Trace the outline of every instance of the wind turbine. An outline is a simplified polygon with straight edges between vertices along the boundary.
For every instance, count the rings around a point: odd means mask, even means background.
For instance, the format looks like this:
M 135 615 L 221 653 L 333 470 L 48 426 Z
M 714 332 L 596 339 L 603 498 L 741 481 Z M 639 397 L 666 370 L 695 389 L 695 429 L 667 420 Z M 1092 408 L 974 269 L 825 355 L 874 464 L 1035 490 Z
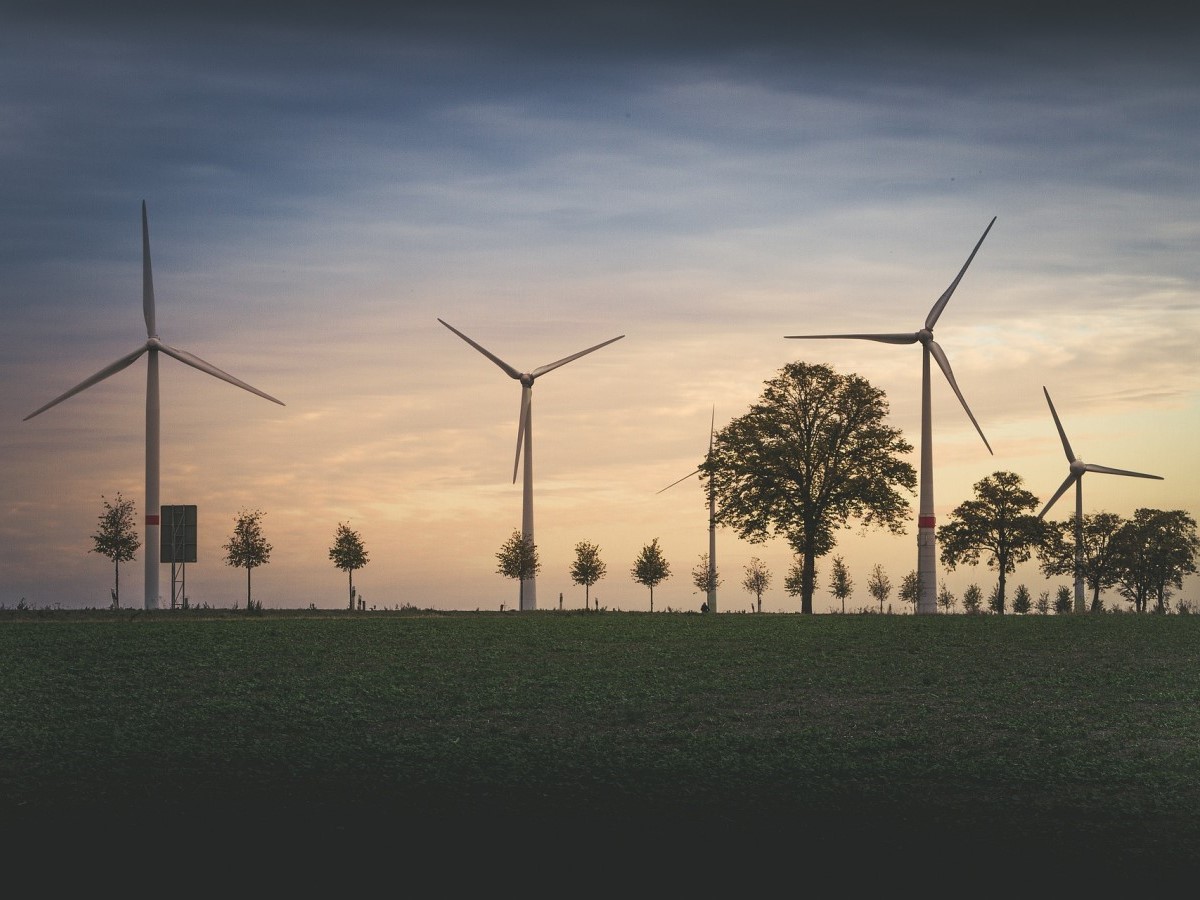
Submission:
M 707 610 L 713 613 L 717 612 L 716 573 L 716 563 L 715 559 L 716 541 L 715 494 L 712 479 L 710 474 L 708 494 L 709 510 L 709 520 L 708 589 L 706 598 Z M 715 405 L 713 410 L 709 447 L 706 462 L 711 459 L 715 428 Z M 661 493 L 699 473 L 703 470 L 699 468 L 655 493 Z
M 280 405 L 284 405 L 281 401 L 257 389 L 190 353 L 167 345 L 160 340 L 156 330 L 154 297 L 146 204 L 142 201 L 143 289 L 143 311 L 148 337 L 143 345 L 112 363 L 79 384 L 24 417 L 24 422 L 128 367 L 143 354 L 147 355 L 146 421 L 145 454 L 145 533 L 144 548 L 145 570 L 145 609 L 157 609 L 159 595 L 158 584 L 160 561 L 160 432 L 158 357 L 160 352 L 183 363 Z
M 519 371 L 443 320 L 438 318 L 439 322 L 494 363 L 513 379 L 520 381 L 522 388 L 513 478 L 515 484 L 518 469 L 521 465 L 522 447 L 524 451 L 522 517 L 522 537 L 532 544 L 534 537 L 532 486 L 532 446 L 531 397 L 534 381 L 539 377 L 563 365 L 621 339 L 624 335 L 613 338 L 554 362 L 538 367 L 527 373 Z M 536 610 L 536 576 L 524 580 L 520 587 L 520 609 Z
M 1069 465 L 1069 473 L 1064 481 L 1039 513 L 1039 519 L 1043 518 L 1056 501 L 1064 494 L 1073 483 L 1075 487 L 1075 510 L 1074 531 L 1075 543 L 1074 566 L 1074 612 L 1081 613 L 1086 611 L 1083 569 L 1083 538 L 1082 477 L 1087 472 L 1094 472 L 1161 480 L 1162 476 L 1147 474 L 1087 463 L 1075 456 L 1045 385 L 1043 390 L 1062 443 Z
M 918 532 L 918 581 L 920 590 L 917 607 L 917 613 L 936 614 L 936 540 L 932 472 L 932 428 L 931 423 L 930 356 L 934 358 L 990 453 L 992 449 L 959 389 L 944 351 L 934 340 L 933 328 L 995 221 L 994 216 L 958 274 L 932 307 L 921 330 L 914 333 L 803 335 L 785 336 L 794 339 L 861 339 L 893 344 L 921 343 L 922 348 L 921 443 Z

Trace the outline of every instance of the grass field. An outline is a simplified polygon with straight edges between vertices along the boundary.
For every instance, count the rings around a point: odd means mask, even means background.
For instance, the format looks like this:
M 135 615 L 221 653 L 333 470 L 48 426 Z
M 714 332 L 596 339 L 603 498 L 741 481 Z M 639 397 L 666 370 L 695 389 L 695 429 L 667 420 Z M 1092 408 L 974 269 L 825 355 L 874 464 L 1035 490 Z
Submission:
M 494 613 L 277 611 L 47 611 L 0 611 L 0 814 L 9 831 L 99 822 L 210 834 L 253 826 L 258 834 L 295 830 L 395 836 L 475 834 L 493 840 L 613 840 L 629 834 L 686 845 L 771 841 L 820 858 L 906 859 L 918 854 L 1156 872 L 1181 867 L 1200 872 L 1200 616 L 929 616 L 560 612 Z

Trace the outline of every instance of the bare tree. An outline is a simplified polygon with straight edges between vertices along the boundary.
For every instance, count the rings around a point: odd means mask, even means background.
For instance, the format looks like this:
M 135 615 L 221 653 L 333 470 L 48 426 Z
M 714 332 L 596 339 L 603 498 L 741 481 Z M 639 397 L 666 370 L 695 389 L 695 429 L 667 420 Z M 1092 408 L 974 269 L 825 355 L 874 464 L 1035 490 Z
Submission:
M 881 564 L 875 563 L 868 581 L 868 592 L 879 601 L 881 614 L 883 611 L 883 605 L 892 592 L 892 585 Z
M 707 597 L 715 591 L 722 582 L 719 576 L 719 571 L 715 566 L 711 566 L 708 553 L 699 555 L 699 561 L 692 571 L 692 580 L 698 591 Z M 707 599 L 702 609 L 708 610 Z
M 773 576 L 764 562 L 757 557 L 753 557 L 748 565 L 744 566 L 744 577 L 741 585 L 746 591 L 755 595 L 758 613 L 762 613 L 762 595 L 769 587 Z

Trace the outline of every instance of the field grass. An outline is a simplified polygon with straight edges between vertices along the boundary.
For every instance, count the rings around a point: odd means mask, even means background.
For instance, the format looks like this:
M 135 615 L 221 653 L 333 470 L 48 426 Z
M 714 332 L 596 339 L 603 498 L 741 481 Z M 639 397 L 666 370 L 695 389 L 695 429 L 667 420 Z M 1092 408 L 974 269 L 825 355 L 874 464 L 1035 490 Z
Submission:
M 581 846 L 629 834 L 719 848 L 723 839 L 790 846 L 813 857 L 1008 859 L 1014 864 L 1107 867 L 1118 873 L 1200 867 L 1200 616 L 929 616 L 559 612 L 495 613 L 280 611 L 45 611 L 0 611 L 0 820 L 11 831 L 98 822 L 200 833 L 251 823 L 258 834 L 289 829 L 363 834 L 468 833 L 532 842 L 577 835 Z

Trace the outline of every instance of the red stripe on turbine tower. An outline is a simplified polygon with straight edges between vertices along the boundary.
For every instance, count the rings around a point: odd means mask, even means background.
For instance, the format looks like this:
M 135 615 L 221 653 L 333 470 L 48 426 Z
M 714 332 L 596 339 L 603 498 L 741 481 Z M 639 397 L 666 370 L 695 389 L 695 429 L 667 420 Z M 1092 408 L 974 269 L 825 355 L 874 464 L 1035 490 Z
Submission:
M 145 523 L 147 525 L 160 525 L 160 516 L 156 515 L 147 515 Z
M 926 528 L 931 528 L 935 527 L 935 516 L 919 516 L 918 523 L 919 528 L 923 529 Z

